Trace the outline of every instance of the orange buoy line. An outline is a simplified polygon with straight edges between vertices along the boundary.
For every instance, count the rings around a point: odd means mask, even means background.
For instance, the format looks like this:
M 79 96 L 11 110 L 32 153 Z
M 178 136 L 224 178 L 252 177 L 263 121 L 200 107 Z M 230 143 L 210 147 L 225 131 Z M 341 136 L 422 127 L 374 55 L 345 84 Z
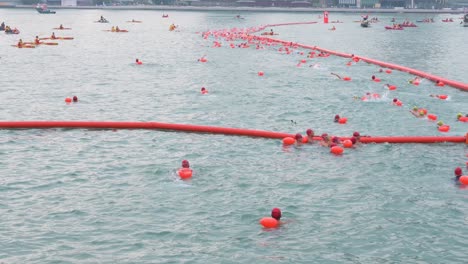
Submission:
M 373 59 L 354 55 L 341 52 L 334 51 L 322 48 L 315 46 L 311 46 L 297 43 L 293 43 L 294 46 L 301 47 L 307 49 L 322 51 L 331 54 L 347 58 L 358 58 L 363 61 L 369 63 L 381 66 L 387 68 L 400 71 L 407 72 L 414 75 L 436 82 L 441 82 L 445 84 L 459 89 L 464 91 L 468 91 L 468 84 L 448 79 L 428 73 L 422 71 L 399 65 L 381 61 Z M 293 42 L 281 40 L 260 36 L 255 36 L 255 39 L 260 40 L 265 40 L 271 42 L 275 42 L 280 43 L 285 45 L 289 45 Z
M 96 129 L 146 129 L 163 130 L 178 131 L 200 133 L 206 133 L 231 135 L 257 137 L 279 139 L 290 137 L 294 138 L 294 134 L 251 129 L 231 128 L 210 126 L 183 124 L 178 124 L 155 122 L 130 122 L 108 121 L 0 121 L 0 129 L 42 129 L 57 128 Z M 444 142 L 459 143 L 464 143 L 468 144 L 468 132 L 466 136 L 408 136 L 378 137 L 368 136 L 360 138 L 360 142 L 365 143 L 440 143 Z M 322 140 L 322 137 L 314 137 L 314 140 Z M 350 138 L 340 137 L 342 141 Z

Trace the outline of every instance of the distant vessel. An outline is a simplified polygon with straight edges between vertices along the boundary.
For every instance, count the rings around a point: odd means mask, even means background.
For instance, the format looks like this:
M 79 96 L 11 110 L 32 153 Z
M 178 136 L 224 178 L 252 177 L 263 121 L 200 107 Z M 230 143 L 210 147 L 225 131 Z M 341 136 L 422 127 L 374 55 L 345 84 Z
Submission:
M 465 14 L 463 20 L 462 24 L 464 28 L 465 27 L 468 27 L 468 14 Z
M 39 5 L 39 3 L 36 7 L 36 9 L 39 13 L 44 14 L 55 14 L 56 12 L 57 11 L 52 11 L 48 9 L 46 5 Z

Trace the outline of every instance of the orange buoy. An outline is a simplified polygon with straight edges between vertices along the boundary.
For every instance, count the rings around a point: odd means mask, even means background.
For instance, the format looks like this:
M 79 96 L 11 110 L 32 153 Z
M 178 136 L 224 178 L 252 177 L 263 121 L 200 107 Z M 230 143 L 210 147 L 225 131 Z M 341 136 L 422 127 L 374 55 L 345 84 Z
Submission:
M 308 143 L 308 137 L 302 137 L 302 143 Z
M 336 155 L 340 155 L 342 154 L 344 150 L 339 146 L 332 146 L 334 147 L 330 148 L 330 152 Z
M 396 90 L 397 87 L 395 85 L 392 85 L 388 86 L 389 90 Z
M 468 122 L 468 117 L 460 117 L 458 120 L 458 121 L 463 122 Z
M 464 175 L 459 178 L 459 182 L 465 185 L 468 185 L 468 176 Z
M 345 65 L 350 66 L 353 64 L 350 62 L 349 62 Z
M 303 59 L 299 62 L 304 63 L 306 63 L 306 61 L 307 60 Z
M 428 114 L 427 117 L 428 119 L 433 121 L 437 120 L 437 116 L 433 114 Z
M 418 86 L 420 83 L 417 81 L 413 82 L 414 85 Z
M 347 81 L 351 81 L 351 78 L 347 76 L 342 78 L 344 79 L 342 80 Z
M 263 227 L 268 228 L 275 228 L 279 226 L 279 221 L 271 217 L 263 217 L 259 222 Z
M 199 61 L 204 63 L 208 61 L 207 60 L 205 57 L 202 57 Z
M 392 70 L 388 69 L 384 71 L 388 74 L 392 73 Z
M 295 144 L 296 140 L 294 138 L 290 137 L 286 137 L 284 138 L 283 139 L 283 144 L 286 145 L 290 145 Z
M 400 101 L 396 101 L 395 104 L 397 106 L 402 106 L 402 102 Z
M 445 86 L 445 83 L 439 81 L 439 82 L 436 83 L 436 86 L 442 87 Z
M 438 129 L 440 132 L 448 132 L 450 130 L 450 126 L 446 125 L 441 125 L 443 126 L 439 126 Z
M 65 100 L 66 103 L 71 103 L 72 101 L 73 100 L 69 97 L 66 97 Z
M 374 78 L 373 81 L 376 82 L 380 82 L 382 81 L 378 78 Z
M 438 95 L 437 97 L 442 100 L 446 100 L 448 96 L 449 95 Z
M 259 71 L 258 74 L 258 76 L 264 76 L 264 72 L 263 71 Z
M 351 148 L 353 145 L 352 141 L 348 139 L 344 141 L 343 142 L 343 146 L 346 148 Z
M 178 175 L 179 175 L 181 179 L 188 179 L 192 177 L 193 171 L 189 168 L 180 168 L 178 171 Z
M 345 117 L 343 117 L 339 119 L 338 122 L 340 124 L 346 124 L 347 122 L 347 118 Z
M 361 60 L 357 57 L 354 57 L 353 60 L 354 62 L 358 62 Z

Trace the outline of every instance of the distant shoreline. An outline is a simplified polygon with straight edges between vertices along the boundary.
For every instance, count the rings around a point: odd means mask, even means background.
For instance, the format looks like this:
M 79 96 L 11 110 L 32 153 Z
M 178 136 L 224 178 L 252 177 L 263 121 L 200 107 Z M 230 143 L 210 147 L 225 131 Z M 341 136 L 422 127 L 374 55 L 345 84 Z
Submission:
M 318 13 L 326 11 L 331 12 L 354 13 L 405 13 L 438 14 L 464 14 L 463 10 L 448 10 L 426 9 L 374 9 L 370 8 L 364 9 L 334 8 L 307 8 L 293 7 L 289 8 L 277 7 L 253 7 L 205 6 L 175 6 L 153 5 L 141 6 L 75 6 L 71 7 L 63 6 L 49 6 L 49 8 L 53 10 L 57 9 L 70 9 L 101 10 L 150 10 L 173 11 L 224 11 L 247 12 L 301 12 Z M 0 8 L 11 8 L 34 9 L 34 6 L 28 5 L 16 5 L 14 6 L 0 6 Z

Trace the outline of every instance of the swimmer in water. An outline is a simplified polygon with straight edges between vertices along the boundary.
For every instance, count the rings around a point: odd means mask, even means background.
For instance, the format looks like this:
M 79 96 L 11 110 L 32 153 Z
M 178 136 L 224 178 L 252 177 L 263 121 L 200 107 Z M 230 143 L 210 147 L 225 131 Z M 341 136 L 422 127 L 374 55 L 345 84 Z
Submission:
M 356 141 L 360 141 L 360 139 L 361 137 L 359 132 L 355 131 L 354 133 L 353 131 L 353 139 L 354 137 Z M 355 144 L 355 142 L 352 143 Z
M 208 92 L 205 87 L 202 87 L 201 90 L 202 95 L 203 94 L 207 94 Z
M 339 75 L 335 73 L 331 73 L 331 75 L 333 75 L 339 78 L 340 79 L 342 79 L 340 75 L 339 77 Z
M 183 160 L 182 163 L 182 168 L 190 168 L 190 165 L 188 160 Z
M 459 178 L 461 177 L 463 173 L 461 168 L 460 167 L 456 167 L 458 168 L 455 168 L 454 172 L 455 176 L 454 181 L 458 182 L 457 183 L 459 182 Z
M 78 102 L 78 97 L 77 96 L 73 96 L 73 102 Z
M 337 113 L 337 115 L 335 115 L 334 120 L 334 122 L 339 122 L 340 117 Z
M 295 135 L 295 139 L 297 144 L 301 144 L 302 142 L 303 137 L 302 136 L 300 133 L 298 133 Z
M 329 147 L 331 144 L 330 138 L 329 138 L 328 134 L 325 133 L 321 135 L 322 139 L 321 144 L 322 146 Z
M 273 208 L 271 212 L 271 217 L 275 219 L 276 219 L 279 223 L 282 216 L 282 213 L 280 209 L 278 208 Z
M 51 36 L 51 39 L 56 39 L 56 37 L 54 33 L 54 31 Z
M 417 108 L 419 107 L 414 106 L 412 110 L 410 112 L 416 117 L 420 118 L 425 116 L 425 111 L 422 109 Z
M 314 137 L 314 131 L 311 129 L 307 129 L 306 132 L 307 137 L 308 141 L 308 143 L 313 143 Z

